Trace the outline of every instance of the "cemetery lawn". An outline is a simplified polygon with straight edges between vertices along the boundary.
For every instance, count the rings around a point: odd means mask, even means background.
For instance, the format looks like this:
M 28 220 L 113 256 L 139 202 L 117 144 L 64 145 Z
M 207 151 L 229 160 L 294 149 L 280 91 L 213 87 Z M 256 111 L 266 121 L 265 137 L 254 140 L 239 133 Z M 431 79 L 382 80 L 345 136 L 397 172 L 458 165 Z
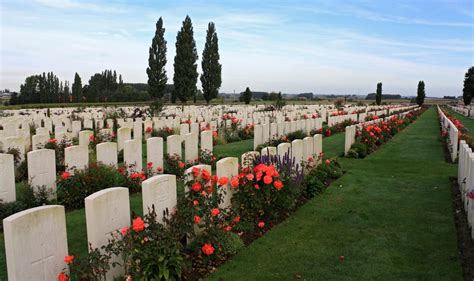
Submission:
M 219 268 L 208 280 L 462 280 L 462 272 L 458 256 L 456 234 L 452 213 L 450 183 L 448 177 L 456 175 L 456 166 L 445 162 L 443 149 L 439 136 L 439 126 L 435 108 L 431 108 L 412 124 L 366 159 L 339 159 L 347 173 L 335 182 L 320 196 L 308 202 L 285 221 L 268 232 Z

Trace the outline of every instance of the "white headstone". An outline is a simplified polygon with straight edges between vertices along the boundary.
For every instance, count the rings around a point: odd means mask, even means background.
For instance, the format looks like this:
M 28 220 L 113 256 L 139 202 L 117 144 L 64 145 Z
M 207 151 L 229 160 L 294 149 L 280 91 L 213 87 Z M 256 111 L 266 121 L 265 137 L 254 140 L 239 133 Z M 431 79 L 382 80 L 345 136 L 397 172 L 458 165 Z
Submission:
M 218 187 L 218 192 L 222 193 L 223 199 L 219 206 L 221 208 L 226 208 L 231 206 L 231 201 L 233 190 L 230 184 L 231 180 L 234 176 L 238 176 L 238 158 L 234 157 L 227 157 L 220 160 L 216 162 L 216 174 L 219 178 L 225 175 L 228 179 L 228 183 L 224 186 Z
M 125 165 L 129 170 L 138 172 L 142 170 L 143 163 L 142 162 L 142 146 L 141 139 L 136 139 L 132 140 L 129 140 L 124 142 L 124 163 Z
M 207 131 L 202 131 L 201 134 L 201 149 L 202 151 L 207 150 L 211 152 L 213 151 L 213 136 L 211 131 L 209 130 Z
M 152 163 L 152 168 L 155 173 L 158 172 L 162 173 L 164 168 L 163 163 L 163 138 L 159 137 L 152 137 L 147 140 L 147 163 Z M 161 168 L 161 171 L 157 171 L 157 168 Z
M 150 211 L 147 210 L 152 210 L 152 206 L 154 206 L 158 221 L 161 222 L 164 216 L 164 212 L 168 211 L 169 215 L 170 214 L 174 213 L 177 205 L 177 198 L 176 175 L 160 175 L 154 176 L 142 182 L 143 213 L 146 214 Z
M 198 142 L 198 133 L 191 133 L 184 135 L 185 147 L 185 161 L 189 163 L 197 163 L 194 161 L 199 159 Z
M 74 174 L 74 170 L 83 170 L 88 166 L 89 158 L 89 153 L 88 148 L 89 147 L 80 145 L 78 146 L 74 146 L 66 147 L 64 153 L 64 158 L 66 169 L 72 174 Z
M 8 279 L 12 281 L 33 280 L 45 281 L 56 280 L 59 273 L 65 268 L 64 257 L 68 255 L 66 224 L 64 206 L 50 205 L 27 209 L 3 219 L 6 260 L 7 260 Z
M 119 151 L 123 150 L 124 146 L 124 142 L 128 140 L 131 140 L 131 129 L 129 128 L 119 128 L 117 131 L 117 135 L 118 151 Z
M 303 141 L 299 139 L 298 139 L 291 141 L 291 154 L 295 161 L 295 164 L 297 164 L 301 165 L 301 163 L 304 159 L 303 160 L 304 154 L 304 148 Z
M 118 162 L 117 147 L 117 143 L 113 142 L 103 142 L 105 143 L 101 143 L 96 146 L 97 162 L 105 165 L 109 165 L 117 167 Z
M 0 199 L 4 202 L 11 202 L 16 200 L 15 178 L 14 169 L 14 158 L 12 154 L 0 154 Z
M 29 181 L 31 185 L 35 190 L 39 187 L 44 186 L 54 192 L 56 191 L 56 166 L 55 151 L 50 149 L 41 149 L 39 150 L 32 151 L 27 154 L 28 163 L 28 175 Z
M 179 135 L 171 135 L 167 137 L 167 154 L 171 156 L 176 154 L 177 155 L 181 158 L 182 157 L 182 153 L 181 138 Z
M 99 248 L 107 244 L 113 233 L 125 227 L 130 226 L 130 215 L 129 192 L 128 188 L 118 187 L 113 187 L 99 191 L 85 198 L 85 206 L 87 233 L 87 238 L 92 248 Z M 119 267 L 115 267 L 110 269 L 107 273 L 107 280 L 111 280 L 124 274 L 123 268 Z M 116 257 L 114 261 L 119 262 L 120 258 Z

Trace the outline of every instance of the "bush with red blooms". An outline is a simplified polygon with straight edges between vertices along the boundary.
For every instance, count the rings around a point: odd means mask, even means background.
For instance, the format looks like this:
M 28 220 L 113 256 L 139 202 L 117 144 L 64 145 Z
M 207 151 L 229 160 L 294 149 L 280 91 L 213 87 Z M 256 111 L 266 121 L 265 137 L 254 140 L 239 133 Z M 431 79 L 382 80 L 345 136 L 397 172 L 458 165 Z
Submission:
M 61 172 L 65 170 L 64 158 L 65 154 L 64 153 L 66 148 L 72 145 L 72 142 L 70 141 L 65 137 L 59 140 L 57 139 L 49 139 L 47 143 L 45 144 L 44 148 L 47 149 L 51 149 L 55 150 L 55 155 L 56 171 L 57 173 Z
M 252 139 L 254 134 L 254 124 L 248 124 L 244 127 L 237 130 L 239 131 L 237 133 L 240 139 L 244 140 L 248 139 Z
M 164 141 L 169 136 L 175 134 L 175 130 L 173 128 L 167 127 L 163 127 L 163 128 L 156 130 L 154 128 L 151 134 L 152 137 L 162 137 Z
M 275 165 L 271 164 L 260 163 L 252 167 L 244 167 L 239 174 L 231 180 L 231 185 L 234 191 L 232 198 L 232 202 L 233 206 L 240 216 L 242 221 L 252 225 L 256 228 L 258 222 L 270 222 L 281 218 L 286 215 L 290 208 L 294 206 L 296 198 L 295 199 L 293 192 L 298 187 L 287 184 L 289 179 L 281 176 Z
M 70 274 L 66 269 L 60 273 L 62 280 L 105 280 L 105 272 L 111 268 L 116 266 L 121 265 L 124 270 L 125 275 L 132 280 L 181 280 L 183 268 L 185 266 L 183 257 L 181 251 L 183 247 L 179 240 L 181 236 L 176 227 L 174 217 L 168 213 L 168 209 L 164 221 L 158 221 L 154 208 L 152 208 L 143 218 L 139 217 L 132 218 L 131 226 L 127 225 L 112 234 L 108 244 L 98 249 L 92 249 L 84 259 L 69 256 L 65 257 L 65 264 L 68 266 Z M 112 261 L 113 257 L 118 257 L 118 261 Z
M 182 178 L 186 169 L 188 165 L 181 158 L 178 154 L 168 155 L 170 154 L 165 154 L 164 157 L 164 161 L 165 169 L 168 174 L 173 174 L 177 176 L 178 178 Z
M 212 151 L 208 150 L 209 149 L 205 149 L 200 151 L 199 162 L 201 164 L 205 164 L 210 165 L 215 168 L 215 166 L 217 158 L 213 155 Z
M 468 144 L 470 148 L 474 148 L 474 143 L 472 138 L 468 129 L 467 130 L 464 126 L 457 118 L 450 115 L 443 109 L 441 109 L 445 115 L 454 125 L 458 130 L 458 141 L 463 140 Z M 441 128 L 441 136 L 448 147 L 450 150 L 452 146 L 449 133 L 447 129 Z
M 187 230 L 192 241 L 192 247 L 198 256 L 202 257 L 204 261 L 209 261 L 219 259 L 228 254 L 226 245 L 227 237 L 240 220 L 235 214 L 230 206 L 226 207 L 222 206 L 224 198 L 227 192 L 233 192 L 228 189 L 234 188 L 234 181 L 225 177 L 217 178 L 217 176 L 211 176 L 210 172 L 205 169 L 201 169 L 197 167 L 193 167 L 185 184 L 185 196 L 184 205 L 180 207 L 181 214 L 185 214 Z
M 112 142 L 116 141 L 116 135 L 111 132 L 110 133 L 106 132 L 97 132 L 99 133 L 92 134 L 89 139 L 89 148 L 93 150 L 95 150 L 98 143 L 99 144 L 105 142 Z

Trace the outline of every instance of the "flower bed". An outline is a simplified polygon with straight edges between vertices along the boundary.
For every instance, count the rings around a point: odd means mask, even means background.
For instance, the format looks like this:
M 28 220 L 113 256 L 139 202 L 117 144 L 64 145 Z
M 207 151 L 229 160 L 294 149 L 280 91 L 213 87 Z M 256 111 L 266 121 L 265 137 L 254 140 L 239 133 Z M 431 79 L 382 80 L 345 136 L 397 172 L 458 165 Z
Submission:
M 363 158 L 377 150 L 380 146 L 388 141 L 396 134 L 413 122 L 419 116 L 426 110 L 424 109 L 407 113 L 407 114 L 402 117 L 398 116 L 392 116 L 387 122 L 383 119 L 378 119 L 378 122 L 363 125 L 362 127 L 357 129 L 355 142 L 347 153 L 347 157 L 352 158 Z
M 324 190 L 331 180 L 342 176 L 342 171 L 337 162 L 328 160 L 323 164 L 310 170 L 303 180 L 303 169 L 294 164 L 288 156 L 282 158 L 263 156 L 256 159 L 253 167 L 240 167 L 238 175 L 232 178 L 212 176 L 208 171 L 196 167 L 192 169 L 190 177 L 182 178 L 187 196 L 179 196 L 177 210 L 169 210 L 163 222 L 158 222 L 154 210 L 143 217 L 134 216 L 130 228 L 125 226 L 114 234 L 108 244 L 100 249 L 90 249 L 88 256 L 65 256 L 65 270 L 59 274 L 60 280 L 97 280 L 104 276 L 105 272 L 113 266 L 112 257 L 118 255 L 120 264 L 124 267 L 126 280 L 175 280 L 179 279 L 192 280 L 199 280 L 235 254 L 247 244 L 262 236 L 268 230 L 285 219 L 294 211 L 308 200 Z M 225 192 L 222 188 L 228 184 L 233 193 L 231 205 L 222 208 L 221 204 Z

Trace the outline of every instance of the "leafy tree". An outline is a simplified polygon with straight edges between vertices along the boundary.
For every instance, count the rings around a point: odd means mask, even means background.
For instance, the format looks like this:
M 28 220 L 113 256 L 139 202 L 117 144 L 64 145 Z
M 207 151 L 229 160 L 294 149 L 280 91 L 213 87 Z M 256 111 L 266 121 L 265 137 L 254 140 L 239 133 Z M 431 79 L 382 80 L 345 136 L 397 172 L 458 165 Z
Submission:
M 424 81 L 419 81 L 417 91 L 416 103 L 420 106 L 422 106 L 424 102 L 425 96 L 425 85 Z
M 165 66 L 167 62 L 166 56 L 167 48 L 167 42 L 164 37 L 165 30 L 163 27 L 163 21 L 161 17 L 160 17 L 156 24 L 156 29 L 154 38 L 153 38 L 151 47 L 149 49 L 149 57 L 148 62 L 149 66 L 146 71 L 148 76 L 149 93 L 152 97 L 161 99 L 165 93 L 166 85 L 168 78 L 167 78 Z
M 275 92 L 276 96 L 276 97 L 274 105 L 276 109 L 281 110 L 286 104 L 287 103 L 283 100 L 281 92 L 280 91 L 277 95 Z M 270 95 L 272 95 L 271 93 Z
M 184 103 L 191 98 L 195 96 L 197 90 L 196 85 L 198 76 L 197 69 L 197 64 L 196 62 L 198 58 L 195 41 L 193 35 L 193 28 L 191 20 L 189 16 L 186 16 L 181 29 L 177 34 L 176 43 L 176 55 L 174 59 L 174 75 L 173 79 L 174 85 L 174 89 L 172 95 L 172 102 L 175 103 L 177 98 Z
M 74 81 L 72 85 L 72 94 L 73 100 L 74 102 L 78 102 L 82 101 L 83 96 L 82 85 L 81 79 L 78 73 L 76 71 Z
M 218 39 L 214 23 L 210 22 L 208 25 L 207 36 L 202 58 L 202 73 L 200 78 L 203 90 L 203 96 L 207 103 L 212 99 L 217 97 L 219 89 L 222 83 L 221 74 L 222 65 L 219 62 L 220 57 L 219 54 L 218 43 Z
M 472 98 L 474 94 L 474 67 L 470 67 L 468 71 L 466 72 L 464 81 L 463 94 L 463 100 L 465 105 L 469 105 L 471 102 Z
M 376 97 L 376 104 L 379 105 L 381 104 L 382 96 L 382 84 L 380 81 L 378 84 L 377 82 Z
M 241 96 L 242 96 L 242 99 L 240 99 L 246 103 L 244 104 L 249 104 L 252 98 L 253 94 L 250 90 L 248 86 L 245 91 L 246 92 L 243 92 Z

